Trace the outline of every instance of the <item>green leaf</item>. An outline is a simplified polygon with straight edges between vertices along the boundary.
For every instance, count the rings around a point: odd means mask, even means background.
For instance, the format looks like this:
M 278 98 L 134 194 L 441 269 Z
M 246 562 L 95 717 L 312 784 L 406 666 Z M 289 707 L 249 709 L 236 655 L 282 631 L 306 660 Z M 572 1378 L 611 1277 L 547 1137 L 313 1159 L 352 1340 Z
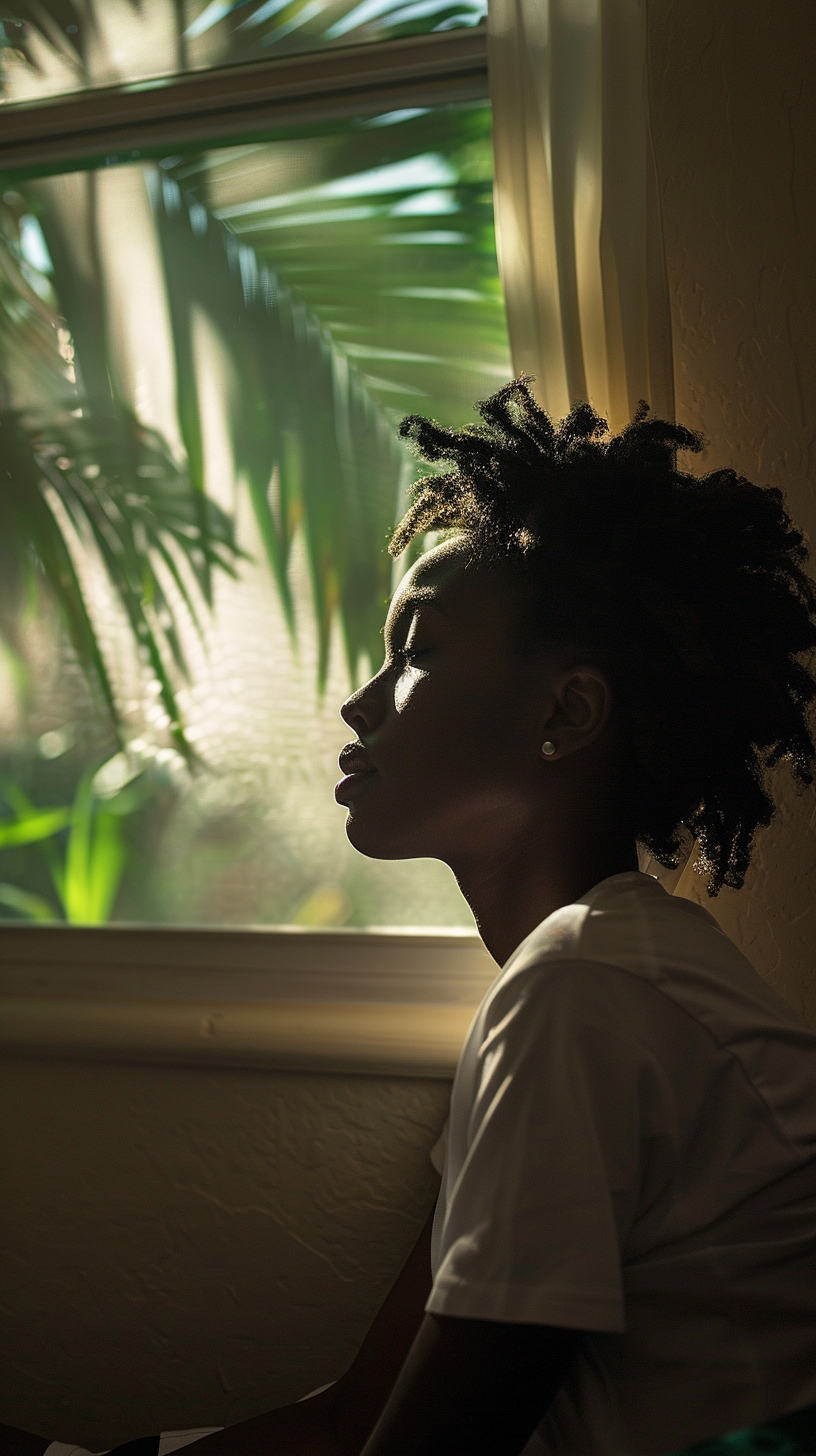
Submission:
M 101 808 L 92 788 L 93 775 L 86 772 L 78 787 L 71 813 L 69 834 L 62 874 L 58 878 L 57 885 L 66 918 L 71 923 L 94 924 L 105 923 L 109 918 L 121 881 L 126 859 L 126 847 L 123 836 L 121 818 L 107 807 Z
M 54 809 L 33 811 L 11 823 L 0 821 L 0 850 L 7 848 L 38 842 L 50 838 L 67 827 L 71 818 L 71 809 Z
M 58 914 L 45 898 L 8 883 L 0 882 L 0 903 L 17 912 L 21 918 L 42 923 L 52 922 L 59 919 Z

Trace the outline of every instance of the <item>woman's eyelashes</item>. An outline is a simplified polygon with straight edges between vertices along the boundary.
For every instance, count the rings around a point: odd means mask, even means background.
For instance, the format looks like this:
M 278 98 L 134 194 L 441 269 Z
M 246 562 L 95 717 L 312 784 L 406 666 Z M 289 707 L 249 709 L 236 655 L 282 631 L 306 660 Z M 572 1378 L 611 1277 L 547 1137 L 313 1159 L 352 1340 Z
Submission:
M 428 656 L 432 649 L 429 647 L 421 648 L 407 645 L 398 651 L 397 657 L 402 661 L 404 666 L 410 667 L 415 665 L 417 661 Z
M 416 667 L 431 655 L 434 650 L 433 634 L 428 632 L 428 624 L 421 624 L 419 611 L 413 611 L 410 615 L 406 613 L 402 621 L 394 623 L 390 631 L 386 629 L 385 637 L 387 662 L 390 667 L 402 671 Z

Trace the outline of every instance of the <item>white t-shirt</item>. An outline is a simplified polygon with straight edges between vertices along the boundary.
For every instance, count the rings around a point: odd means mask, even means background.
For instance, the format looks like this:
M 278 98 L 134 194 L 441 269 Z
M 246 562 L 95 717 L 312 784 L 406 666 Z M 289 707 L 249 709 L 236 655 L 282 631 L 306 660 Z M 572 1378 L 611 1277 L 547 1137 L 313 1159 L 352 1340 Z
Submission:
M 654 879 L 635 872 L 612 877 L 546 919 L 516 950 L 484 998 L 465 1043 L 453 1086 L 447 1148 L 433 1240 L 434 1285 L 426 1309 L 437 1314 L 577 1328 L 588 1332 L 575 1366 L 527 1450 L 532 1452 L 657 1456 L 816 1402 L 816 1035 L 764 982 L 702 907 L 668 895 Z

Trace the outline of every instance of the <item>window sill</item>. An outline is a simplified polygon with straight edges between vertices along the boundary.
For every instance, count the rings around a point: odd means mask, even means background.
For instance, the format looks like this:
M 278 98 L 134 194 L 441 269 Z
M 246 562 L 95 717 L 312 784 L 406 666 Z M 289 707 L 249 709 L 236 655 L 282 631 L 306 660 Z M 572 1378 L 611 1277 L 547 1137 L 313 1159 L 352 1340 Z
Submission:
M 0 1047 L 5 1055 L 411 1076 L 452 1076 L 472 1014 L 497 969 L 476 935 L 454 931 L 442 932 L 267 929 L 236 930 L 114 926 L 101 928 L 8 926 L 0 928 Z

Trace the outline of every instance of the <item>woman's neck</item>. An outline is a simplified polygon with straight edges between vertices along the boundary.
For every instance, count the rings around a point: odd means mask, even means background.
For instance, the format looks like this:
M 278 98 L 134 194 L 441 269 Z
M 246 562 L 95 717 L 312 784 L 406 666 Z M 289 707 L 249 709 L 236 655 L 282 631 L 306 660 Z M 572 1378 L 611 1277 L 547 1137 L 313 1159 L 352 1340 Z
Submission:
M 541 921 L 563 905 L 572 903 L 601 881 L 613 875 L 638 869 L 637 847 L 633 839 L 608 830 L 593 836 L 591 841 L 569 842 L 560 835 L 557 844 L 549 833 L 538 839 L 527 839 L 504 854 L 455 870 L 460 887 L 474 915 L 481 936 L 488 950 L 499 965 L 503 965 L 515 949 Z

